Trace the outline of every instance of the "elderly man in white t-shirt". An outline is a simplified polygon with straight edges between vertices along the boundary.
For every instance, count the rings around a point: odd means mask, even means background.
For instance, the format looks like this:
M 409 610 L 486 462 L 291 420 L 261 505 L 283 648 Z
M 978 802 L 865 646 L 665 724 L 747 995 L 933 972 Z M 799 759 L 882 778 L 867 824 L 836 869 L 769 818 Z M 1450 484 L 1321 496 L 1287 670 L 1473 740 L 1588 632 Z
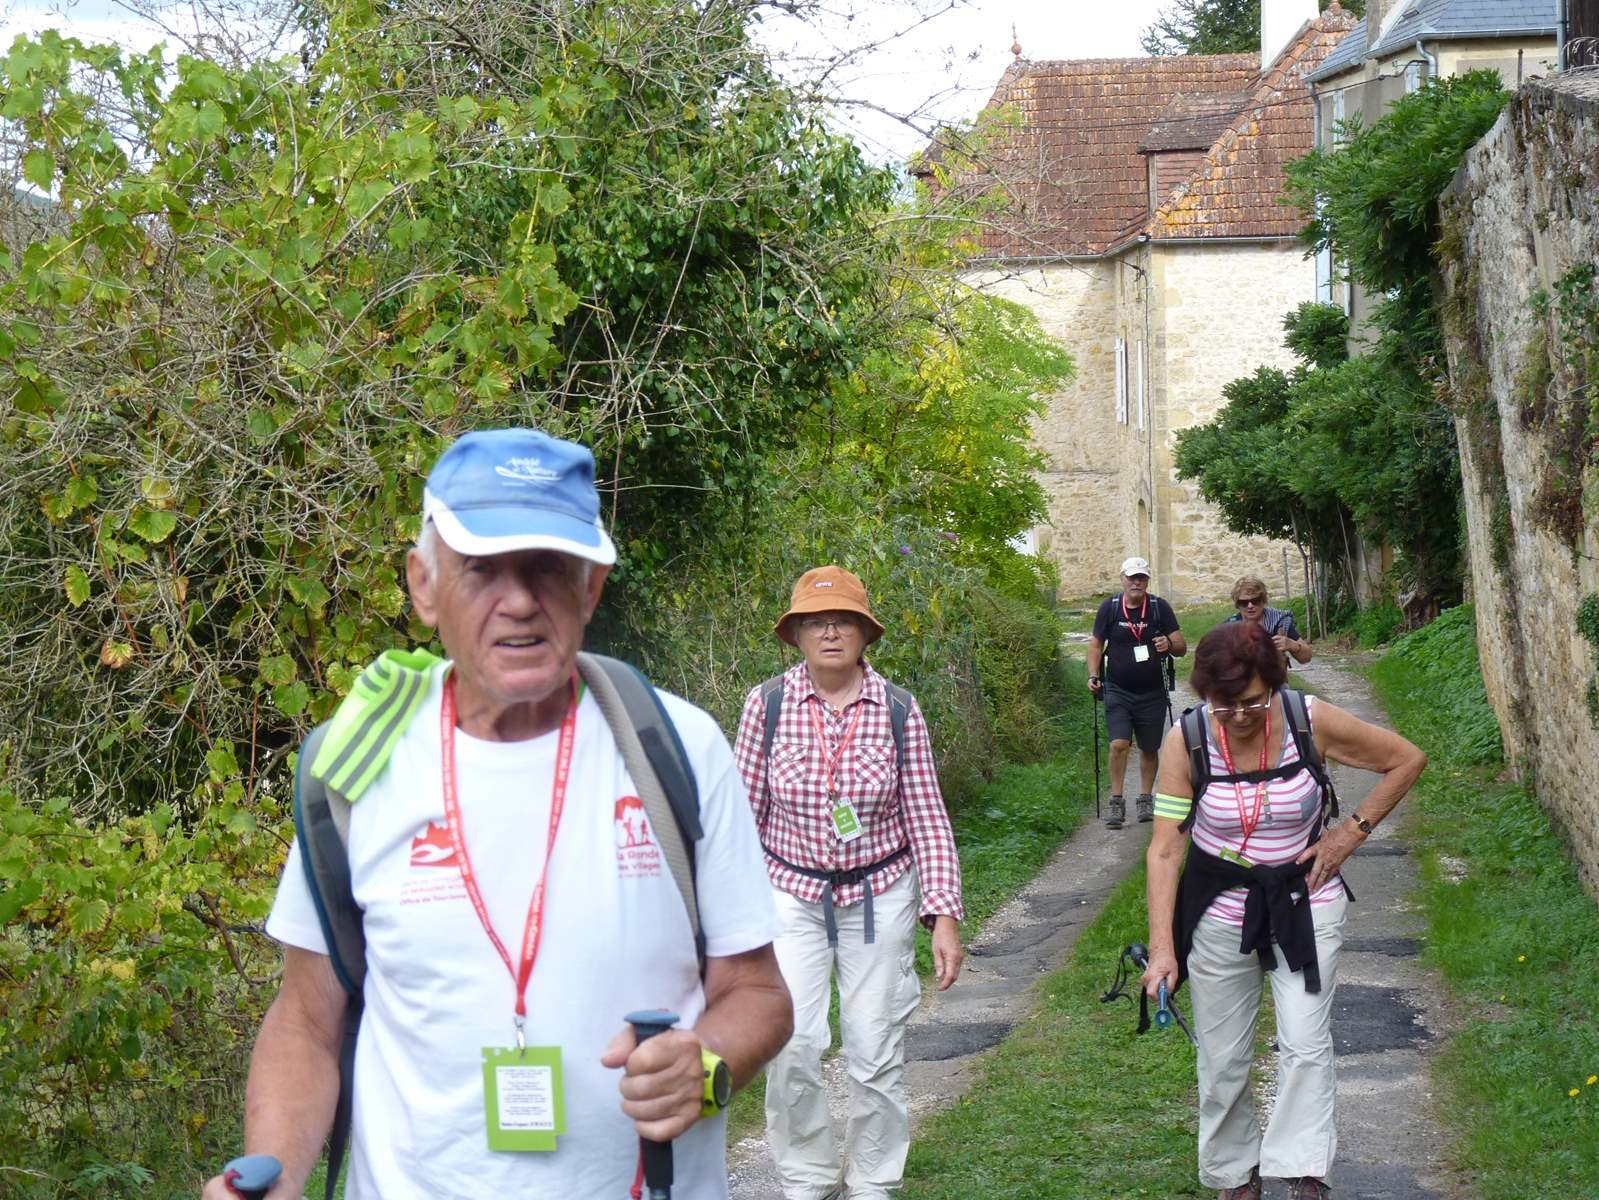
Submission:
M 647 821 L 604 716 L 576 679 L 576 657 L 616 552 L 600 521 L 590 451 L 533 430 L 468 433 L 444 452 L 427 479 L 422 533 L 406 564 L 415 613 L 436 630 L 450 661 L 407 655 L 421 699 L 389 748 L 385 766 L 352 807 L 348 846 L 353 893 L 364 914 L 367 973 L 355 1064 L 348 1200 L 504 1196 L 622 1200 L 640 1176 L 639 1139 L 674 1140 L 678 1196 L 726 1197 L 725 1123 L 705 1098 L 706 1075 L 720 1059 L 735 1088 L 744 1085 L 790 1036 L 793 1013 L 770 943 L 780 930 L 743 785 L 724 736 L 707 713 L 660 693 L 698 784 L 704 838 L 696 845 L 698 900 L 707 957 L 703 979 L 683 898 L 659 857 L 638 852 Z M 285 1171 L 267 1200 L 300 1197 L 329 1132 L 339 1091 L 338 1057 L 344 1000 L 295 844 L 267 928 L 285 947 L 283 982 L 255 1043 L 246 1095 L 245 1150 L 281 1159 Z M 537 1077 L 564 1113 L 564 1130 L 541 1149 L 520 1149 L 483 1066 L 523 1040 L 538 1062 L 558 1067 Z M 682 1015 L 680 1027 L 638 1044 L 623 1014 L 664 1007 Z M 204 1200 L 234 1196 L 220 1176 L 205 1185 Z

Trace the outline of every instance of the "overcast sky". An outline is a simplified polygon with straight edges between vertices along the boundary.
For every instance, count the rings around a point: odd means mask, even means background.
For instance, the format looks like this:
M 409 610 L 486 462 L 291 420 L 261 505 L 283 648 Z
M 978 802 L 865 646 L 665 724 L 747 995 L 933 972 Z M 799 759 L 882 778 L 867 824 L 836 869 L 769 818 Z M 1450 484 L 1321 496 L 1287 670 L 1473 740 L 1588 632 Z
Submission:
M 846 101 L 838 120 L 860 141 L 870 157 L 880 161 L 901 160 L 925 144 L 927 131 L 938 123 L 972 118 L 985 102 L 1012 55 L 1012 28 L 1026 58 L 1040 59 L 1140 56 L 1139 37 L 1162 6 L 1162 0 L 820 0 L 820 9 L 805 23 L 772 15 L 757 34 L 777 54 L 794 60 L 794 75 L 824 73 L 824 87 Z M 0 45 L 8 47 L 16 34 L 54 27 L 89 41 L 114 41 L 142 49 L 162 38 L 160 32 L 136 20 L 117 0 L 5 0 Z

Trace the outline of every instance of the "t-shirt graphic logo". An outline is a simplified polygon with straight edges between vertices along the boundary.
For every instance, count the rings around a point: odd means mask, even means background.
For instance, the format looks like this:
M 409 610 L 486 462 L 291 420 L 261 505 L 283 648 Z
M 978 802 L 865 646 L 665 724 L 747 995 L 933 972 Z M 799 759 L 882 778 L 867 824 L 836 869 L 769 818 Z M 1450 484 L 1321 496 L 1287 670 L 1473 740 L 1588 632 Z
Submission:
M 410 854 L 410 866 L 414 868 L 421 867 L 448 867 L 453 868 L 457 865 L 453 846 L 447 825 L 431 821 L 413 838 Z
M 638 796 L 626 795 L 616 800 L 614 808 L 618 873 L 623 878 L 638 878 L 658 876 L 661 872 L 661 857 L 659 848 L 654 839 L 643 803 Z

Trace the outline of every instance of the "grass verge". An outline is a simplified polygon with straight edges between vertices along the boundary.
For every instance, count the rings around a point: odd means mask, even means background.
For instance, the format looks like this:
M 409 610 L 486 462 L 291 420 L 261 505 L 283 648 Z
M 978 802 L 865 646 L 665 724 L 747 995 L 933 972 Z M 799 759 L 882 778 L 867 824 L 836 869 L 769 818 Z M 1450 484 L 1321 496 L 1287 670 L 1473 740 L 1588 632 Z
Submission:
M 1431 762 L 1406 807 L 1421 865 L 1421 898 L 1429 920 L 1428 956 L 1443 975 L 1463 1026 L 1440 1055 L 1437 1071 L 1448 1092 L 1437 1113 L 1456 1138 L 1456 1163 L 1473 1177 L 1472 1194 L 1482 1200 L 1524 1200 L 1532 1196 L 1599 1196 L 1599 1025 L 1593 1017 L 1592 971 L 1599 958 L 1599 909 L 1582 889 L 1564 841 L 1523 784 L 1502 781 L 1498 731 L 1481 685 L 1469 608 L 1461 607 L 1397 642 L 1369 673 L 1395 727 L 1427 751 Z
M 1198 1184 L 1195 1159 L 1194 1053 L 1179 1032 L 1135 1034 L 1136 1010 L 1129 1002 L 1100 1003 L 1123 945 L 1145 939 L 1144 873 L 1141 868 L 1117 886 L 1098 917 L 1083 931 L 1067 966 L 1044 981 L 1039 1009 L 996 1048 L 982 1084 L 957 1106 L 929 1118 L 918 1129 L 907 1166 L 905 1195 L 920 1200 L 1061 1200 L 1202 1197 L 1214 1194 Z

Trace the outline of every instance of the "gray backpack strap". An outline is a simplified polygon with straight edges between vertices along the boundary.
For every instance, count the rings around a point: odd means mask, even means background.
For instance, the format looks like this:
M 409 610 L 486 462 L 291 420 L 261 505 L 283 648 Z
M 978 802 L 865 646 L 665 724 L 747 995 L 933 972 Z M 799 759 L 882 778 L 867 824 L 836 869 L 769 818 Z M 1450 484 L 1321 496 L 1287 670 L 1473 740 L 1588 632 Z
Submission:
M 606 719 L 628 771 L 639 791 L 648 820 L 683 900 L 703 973 L 704 939 L 697 900 L 693 845 L 703 834 L 698 815 L 697 789 L 675 730 L 650 685 L 633 667 L 616 659 L 584 652 L 578 655 L 578 670 Z M 692 796 L 692 811 L 685 793 Z
M 350 819 L 350 806 L 339 793 L 331 791 L 309 771 L 329 727 L 325 723 L 313 729 L 301 746 L 295 777 L 294 816 L 304 870 L 335 973 L 346 992 L 360 996 L 365 977 L 365 949 L 362 914 L 353 897 L 346 846 Z
M 889 699 L 892 734 L 895 746 L 897 771 L 899 778 L 903 780 L 905 761 L 905 732 L 912 701 L 911 694 L 904 688 L 890 682 L 885 681 Z
M 295 774 L 293 813 L 307 881 L 334 973 L 347 994 L 339 1055 L 340 1089 L 328 1140 L 325 1200 L 334 1200 L 352 1126 L 354 1057 L 364 1001 L 362 988 L 366 971 L 363 913 L 354 899 L 348 862 L 349 802 L 312 775 L 310 770 L 328 730 L 326 722 L 314 728 L 301 745 Z
M 1284 686 L 1280 691 L 1284 708 L 1300 757 L 1320 786 L 1325 810 L 1324 819 L 1328 824 L 1339 817 L 1339 806 L 1336 790 L 1324 759 L 1315 744 L 1305 693 Z
M 1207 723 L 1202 705 L 1197 705 L 1184 711 L 1180 719 L 1182 734 L 1189 758 L 1189 770 L 1192 795 L 1192 805 L 1188 814 L 1180 824 L 1180 830 L 1185 833 L 1192 827 L 1201 800 L 1210 780 L 1210 771 Z
M 784 692 L 784 675 L 778 675 L 765 680 L 760 686 L 760 694 L 764 705 L 762 753 L 763 763 L 769 758 L 772 745 L 775 738 Z

